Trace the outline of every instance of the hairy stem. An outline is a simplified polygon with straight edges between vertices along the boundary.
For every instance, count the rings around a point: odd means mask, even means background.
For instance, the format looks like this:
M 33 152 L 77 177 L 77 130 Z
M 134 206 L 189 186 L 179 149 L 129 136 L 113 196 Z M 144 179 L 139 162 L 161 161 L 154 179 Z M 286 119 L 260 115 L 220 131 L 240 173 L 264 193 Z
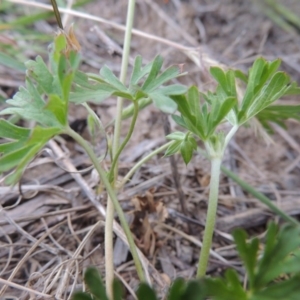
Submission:
M 108 195 L 113 203 L 116 210 L 122 226 L 127 238 L 136 268 L 139 277 L 141 281 L 145 281 L 145 276 L 143 270 L 137 251 L 136 246 L 134 242 L 133 237 L 127 222 L 123 211 L 119 203 L 114 190 L 109 182 L 105 172 L 102 168 L 99 163 L 96 155 L 93 151 L 87 142 L 77 133 L 70 128 L 66 128 L 66 134 L 70 135 L 75 141 L 82 146 L 91 160 L 100 177 L 101 181 L 106 188 Z
M 211 161 L 211 171 L 210 188 L 208 206 L 207 217 L 205 226 L 205 230 L 203 240 L 203 245 L 201 250 L 197 272 L 197 277 L 200 278 L 205 276 L 209 258 L 209 254 L 212 242 L 213 235 L 215 224 L 217 208 L 219 191 L 219 182 L 221 161 L 222 161 L 221 157 L 214 157 Z

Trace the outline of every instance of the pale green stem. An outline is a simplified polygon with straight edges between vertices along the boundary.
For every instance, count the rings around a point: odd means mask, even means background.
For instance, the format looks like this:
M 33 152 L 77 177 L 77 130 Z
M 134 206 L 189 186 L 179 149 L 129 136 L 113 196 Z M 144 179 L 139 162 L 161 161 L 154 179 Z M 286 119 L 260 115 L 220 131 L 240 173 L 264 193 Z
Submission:
M 236 125 L 234 126 L 233 126 L 226 136 L 225 139 L 223 149 L 225 150 L 231 139 L 237 131 L 240 128 L 238 127 L 240 126 Z
M 156 155 L 157 154 L 163 151 L 169 147 L 173 142 L 174 141 L 171 141 L 167 143 L 153 151 L 146 156 L 133 166 L 132 168 L 126 175 L 123 179 L 119 185 L 118 183 L 118 188 L 121 189 L 131 177 L 136 171 L 139 168 L 146 162 Z
M 135 0 L 128 0 L 128 6 L 126 22 L 126 29 L 124 39 L 124 43 L 122 59 L 122 63 L 120 77 L 120 81 L 125 84 L 128 65 L 129 56 L 131 40 L 131 33 L 133 24 L 134 16 L 135 4 Z M 114 162 L 114 169 L 110 170 L 114 174 L 114 178 L 117 178 L 118 174 L 118 159 L 117 155 L 119 147 L 120 136 L 121 130 L 122 112 L 123 108 L 123 99 L 118 96 L 117 103 L 117 109 L 112 150 L 113 158 Z M 105 244 L 105 253 L 113 253 L 113 237 L 112 235 L 113 229 L 114 209 L 118 210 L 117 209 L 116 203 L 111 204 L 111 197 L 108 197 L 106 220 L 105 231 Z M 105 256 L 106 270 L 106 289 L 110 299 L 112 299 L 113 291 L 112 292 L 114 272 L 113 267 L 113 258 Z M 130 245 L 132 253 L 137 251 L 134 243 Z M 144 277 L 143 270 L 140 270 L 141 273 L 139 275 L 141 280 L 144 281 Z M 141 268 L 141 264 L 138 257 L 138 256 L 137 257 L 138 263 L 135 259 L 136 269 L 137 267 L 137 262 Z M 127 222 L 125 220 L 127 228 L 129 229 Z M 120 204 L 117 204 L 122 211 Z M 129 233 L 132 238 L 130 231 Z M 125 228 L 123 227 L 123 228 L 125 232 Z M 115 191 L 115 185 L 114 188 Z
M 130 127 L 126 136 L 120 147 L 119 147 L 117 151 L 114 155 L 113 160 L 111 167 L 111 168 L 109 175 L 109 179 L 112 183 L 115 175 L 114 169 L 115 170 L 118 163 L 118 160 L 120 155 L 130 139 L 134 130 L 139 110 L 137 101 L 135 101 L 133 102 L 134 106 L 134 113 L 131 122 Z
M 210 190 L 209 195 L 207 216 L 204 235 L 203 239 L 203 243 L 200 255 L 197 273 L 197 277 L 200 278 L 205 276 L 208 263 L 210 250 L 212 242 L 213 235 L 215 224 L 217 209 L 219 190 L 219 185 L 220 169 L 222 158 L 220 157 L 213 157 L 211 160 L 211 169 Z
M 70 128 L 66 128 L 66 134 L 70 135 L 75 141 L 82 146 L 91 160 L 100 177 L 101 181 L 104 185 L 110 198 L 111 199 L 116 210 L 122 226 L 127 238 L 133 259 L 135 263 L 136 269 L 139 277 L 141 281 L 145 281 L 145 278 L 143 270 L 137 251 L 136 246 L 134 242 L 132 234 L 123 211 L 119 203 L 114 190 L 109 181 L 104 170 L 102 168 L 99 163 L 96 155 L 86 141 L 77 133 Z

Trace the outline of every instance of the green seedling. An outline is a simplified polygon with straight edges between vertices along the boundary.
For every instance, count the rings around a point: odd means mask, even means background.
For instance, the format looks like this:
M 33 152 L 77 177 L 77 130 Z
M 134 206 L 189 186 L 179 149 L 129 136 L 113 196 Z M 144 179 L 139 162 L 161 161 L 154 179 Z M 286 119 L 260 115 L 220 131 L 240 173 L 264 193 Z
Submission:
M 257 116 L 264 126 L 270 129 L 269 122 L 276 122 L 281 126 L 285 118 L 289 117 L 288 112 L 294 109 L 294 113 L 289 116 L 299 120 L 299 106 L 271 106 L 276 100 L 288 94 L 299 93 L 299 89 L 295 83 L 291 83 L 289 77 L 286 73 L 278 71 L 280 60 L 269 62 L 262 58 L 258 58 L 250 69 L 248 74 L 232 70 L 224 71 L 217 66 L 210 69 L 211 74 L 217 82 L 217 87 L 215 92 L 200 93 L 197 87 L 191 87 L 185 95 L 171 96 L 178 106 L 179 115 L 173 115 L 174 121 L 187 130 L 186 134 L 178 131 L 166 137 L 174 142 L 167 148 L 166 155 L 171 155 L 179 151 L 187 165 L 191 159 L 193 152 L 197 147 L 196 136 L 204 142 L 206 153 L 211 162 L 211 172 L 210 191 L 208 203 L 208 210 L 202 249 L 199 261 L 197 276 L 202 278 L 206 273 L 206 271 L 215 223 L 218 198 L 220 168 L 226 147 L 240 126 Z M 238 98 L 236 87 L 236 79 L 241 80 L 247 85 L 242 99 Z M 226 132 L 220 129 L 220 124 L 227 123 L 231 128 Z M 200 97 L 205 101 L 201 104 Z

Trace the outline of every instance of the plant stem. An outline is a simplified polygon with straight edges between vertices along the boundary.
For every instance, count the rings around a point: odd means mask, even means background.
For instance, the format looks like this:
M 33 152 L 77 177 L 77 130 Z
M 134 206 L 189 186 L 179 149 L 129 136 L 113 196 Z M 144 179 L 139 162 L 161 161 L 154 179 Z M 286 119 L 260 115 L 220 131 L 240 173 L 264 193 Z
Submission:
M 139 102 L 135 101 L 133 102 L 134 106 L 134 111 L 132 119 L 129 130 L 124 140 L 121 145 L 117 150 L 118 151 L 114 154 L 113 161 L 111 167 L 111 169 L 109 175 L 110 182 L 113 182 L 114 176 L 114 171 L 116 168 L 118 161 L 119 157 L 126 145 L 130 139 L 132 135 L 136 122 L 139 110 L 138 103 Z
M 131 40 L 131 33 L 133 24 L 134 16 L 135 4 L 135 0 L 128 0 L 128 6 L 126 22 L 126 29 L 124 38 L 124 42 L 120 80 L 120 81 L 125 84 L 128 65 L 129 56 Z M 115 124 L 113 143 L 113 147 L 112 152 L 114 165 L 110 172 L 112 172 L 114 178 L 117 178 L 118 174 L 118 153 L 122 118 L 123 102 L 122 98 L 118 97 L 117 102 L 117 112 Z M 112 203 L 112 198 L 108 196 L 105 230 L 105 253 L 113 254 L 113 234 L 112 236 L 113 229 L 114 209 L 118 210 L 117 209 L 117 204 L 122 211 L 120 204 Z M 114 275 L 113 264 L 113 256 L 105 256 L 106 270 L 106 287 L 107 293 L 110 299 L 114 298 L 113 297 L 113 279 Z M 140 276 L 140 280 L 144 281 L 144 277 L 143 270 L 138 270 L 138 266 L 141 267 L 139 259 L 138 261 L 139 262 L 135 261 L 137 270 Z M 132 254 L 135 252 L 137 253 L 134 242 L 130 247 Z M 130 231 L 128 226 L 126 221 L 126 226 L 128 229 Z M 118 202 L 117 198 L 115 202 Z M 125 232 L 125 228 L 123 227 L 123 228 Z M 129 233 L 131 237 L 131 233 L 129 232 Z M 114 188 L 115 191 L 115 185 Z
M 212 240 L 215 224 L 217 208 L 219 191 L 219 185 L 220 169 L 222 158 L 220 157 L 213 157 L 211 160 L 211 171 L 210 188 L 208 206 L 207 217 L 205 226 L 205 230 L 203 240 L 203 245 L 201 250 L 197 272 L 197 277 L 200 278 L 205 276 L 209 258 L 209 254 L 212 242 Z
M 233 126 L 226 136 L 225 139 L 223 149 L 225 150 L 229 142 L 234 135 L 237 131 L 240 128 L 238 127 L 240 126 L 237 125 Z
M 131 170 L 125 176 L 120 184 L 118 184 L 118 188 L 121 189 L 135 172 L 138 168 L 142 166 L 143 164 L 149 160 L 155 155 L 161 152 L 169 147 L 173 142 L 174 141 L 171 141 L 167 143 L 153 151 L 146 156 L 133 166 Z
M 82 146 L 88 155 L 97 171 L 102 182 L 106 188 L 108 194 L 113 203 L 119 217 L 122 226 L 127 238 L 136 268 L 138 275 L 141 281 L 145 281 L 145 278 L 142 266 L 137 252 L 135 243 L 134 242 L 133 237 L 127 222 L 123 211 L 118 201 L 114 190 L 109 182 L 105 172 L 102 168 L 99 163 L 96 155 L 86 141 L 77 133 L 70 128 L 66 128 L 66 134 L 70 135 L 75 141 Z

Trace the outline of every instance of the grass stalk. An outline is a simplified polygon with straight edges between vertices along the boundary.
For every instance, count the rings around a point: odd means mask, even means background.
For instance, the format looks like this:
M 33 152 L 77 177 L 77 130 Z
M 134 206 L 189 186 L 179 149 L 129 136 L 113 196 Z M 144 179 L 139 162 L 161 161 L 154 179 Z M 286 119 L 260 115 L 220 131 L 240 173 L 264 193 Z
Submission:
M 264 204 L 272 211 L 282 218 L 284 220 L 289 223 L 293 225 L 299 226 L 300 224 L 296 219 L 291 217 L 288 215 L 274 204 L 270 199 L 263 194 L 258 191 L 253 187 L 241 179 L 240 180 L 239 176 L 229 170 L 223 166 L 221 166 L 221 169 L 224 174 L 229 177 L 234 181 L 241 187 L 246 191 L 252 195 L 257 199 Z

